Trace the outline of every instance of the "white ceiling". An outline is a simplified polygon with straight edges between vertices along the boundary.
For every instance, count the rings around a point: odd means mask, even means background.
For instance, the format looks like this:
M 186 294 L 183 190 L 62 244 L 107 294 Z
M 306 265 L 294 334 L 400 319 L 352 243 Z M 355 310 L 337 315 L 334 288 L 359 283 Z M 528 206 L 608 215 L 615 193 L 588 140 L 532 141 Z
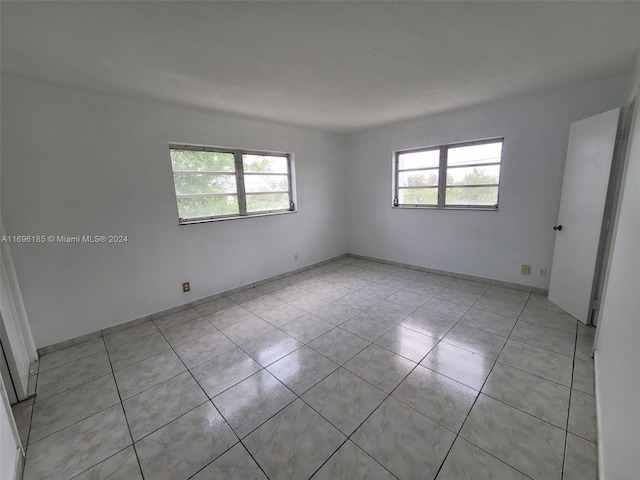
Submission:
M 13 2 L 1 1 L 1 66 L 3 72 L 96 90 L 172 102 L 338 131 L 350 131 L 542 90 L 580 80 L 608 76 L 629 71 L 640 49 L 640 2 L 208 2 Z

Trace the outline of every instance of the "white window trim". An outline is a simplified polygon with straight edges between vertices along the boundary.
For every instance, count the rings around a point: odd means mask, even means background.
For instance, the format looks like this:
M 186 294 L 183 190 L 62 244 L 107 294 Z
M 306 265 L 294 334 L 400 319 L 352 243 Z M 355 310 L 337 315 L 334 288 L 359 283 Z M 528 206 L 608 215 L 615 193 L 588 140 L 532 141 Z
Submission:
M 179 150 L 204 151 L 219 153 L 234 154 L 235 172 L 197 172 L 201 173 L 235 174 L 236 180 L 236 194 L 239 206 L 239 214 L 181 218 L 178 211 L 178 220 L 180 225 L 184 225 L 267 216 L 293 213 L 297 213 L 297 208 L 295 200 L 294 171 L 293 154 L 286 152 L 231 148 L 179 143 L 169 143 L 169 151 L 174 149 Z M 245 192 L 244 177 L 243 155 L 257 155 L 283 157 L 287 159 L 288 192 Z M 270 210 L 255 212 L 248 212 L 246 205 L 246 196 L 266 193 L 287 193 L 289 198 L 289 208 L 285 209 Z M 231 194 L 177 194 L 174 183 L 174 192 L 176 200 L 176 208 L 178 198 L 187 198 L 191 196 L 227 196 Z M 264 173 L 260 175 L 284 175 L 280 173 Z M 172 165 L 172 179 L 175 172 Z
M 447 210 L 468 210 L 491 211 L 498 211 L 500 200 L 500 190 L 502 174 L 502 169 L 504 149 L 504 137 L 496 137 L 486 139 L 452 143 L 439 145 L 415 148 L 395 151 L 393 155 L 393 181 L 392 208 L 397 209 L 424 209 Z M 456 186 L 462 188 L 488 186 L 494 186 L 498 187 L 498 195 L 495 205 L 447 205 L 446 202 L 447 154 L 449 149 L 461 147 L 494 143 L 502 142 L 501 162 L 465 165 L 465 167 L 500 165 L 500 172 L 497 184 Z M 438 150 L 440 153 L 438 171 L 438 186 L 425 188 L 433 188 L 438 190 L 438 205 L 420 204 L 398 204 L 400 187 L 399 182 L 399 157 L 403 154 Z M 424 170 L 428 168 L 421 168 L 418 170 Z

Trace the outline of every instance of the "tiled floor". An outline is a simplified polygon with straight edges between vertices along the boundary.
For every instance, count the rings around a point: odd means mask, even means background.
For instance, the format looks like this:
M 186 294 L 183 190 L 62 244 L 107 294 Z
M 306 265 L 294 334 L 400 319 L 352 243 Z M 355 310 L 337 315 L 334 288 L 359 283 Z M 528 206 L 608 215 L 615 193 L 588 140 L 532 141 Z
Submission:
M 540 295 L 350 258 L 347 258 L 44 356 L 39 361 L 36 399 L 13 407 L 28 447 L 24 479 L 289 479 L 549 479 L 596 479 L 595 410 L 593 366 L 589 351 L 594 329 L 583 327 Z

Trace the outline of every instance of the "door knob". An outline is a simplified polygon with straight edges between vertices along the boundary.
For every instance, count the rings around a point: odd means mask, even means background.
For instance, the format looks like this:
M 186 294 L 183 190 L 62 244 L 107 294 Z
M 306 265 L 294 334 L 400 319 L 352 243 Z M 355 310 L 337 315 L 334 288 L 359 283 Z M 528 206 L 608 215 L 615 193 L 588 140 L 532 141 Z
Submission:
M 553 230 L 560 231 L 562 230 L 563 226 L 561 225 L 557 225 L 553 227 Z

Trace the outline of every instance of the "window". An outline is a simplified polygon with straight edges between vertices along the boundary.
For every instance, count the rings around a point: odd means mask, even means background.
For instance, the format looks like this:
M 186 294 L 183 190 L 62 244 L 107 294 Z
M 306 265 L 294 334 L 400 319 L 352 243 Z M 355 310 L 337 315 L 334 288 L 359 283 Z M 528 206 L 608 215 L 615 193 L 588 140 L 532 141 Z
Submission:
M 396 152 L 394 161 L 395 182 L 394 207 L 422 207 L 498 209 L 499 184 L 502 154 L 503 138 L 493 139 L 445 145 Z
M 225 218 L 233 218 L 296 211 L 293 197 L 291 167 L 291 155 L 285 153 L 263 152 L 200 146 L 169 144 L 170 154 L 180 223 L 194 223 Z

